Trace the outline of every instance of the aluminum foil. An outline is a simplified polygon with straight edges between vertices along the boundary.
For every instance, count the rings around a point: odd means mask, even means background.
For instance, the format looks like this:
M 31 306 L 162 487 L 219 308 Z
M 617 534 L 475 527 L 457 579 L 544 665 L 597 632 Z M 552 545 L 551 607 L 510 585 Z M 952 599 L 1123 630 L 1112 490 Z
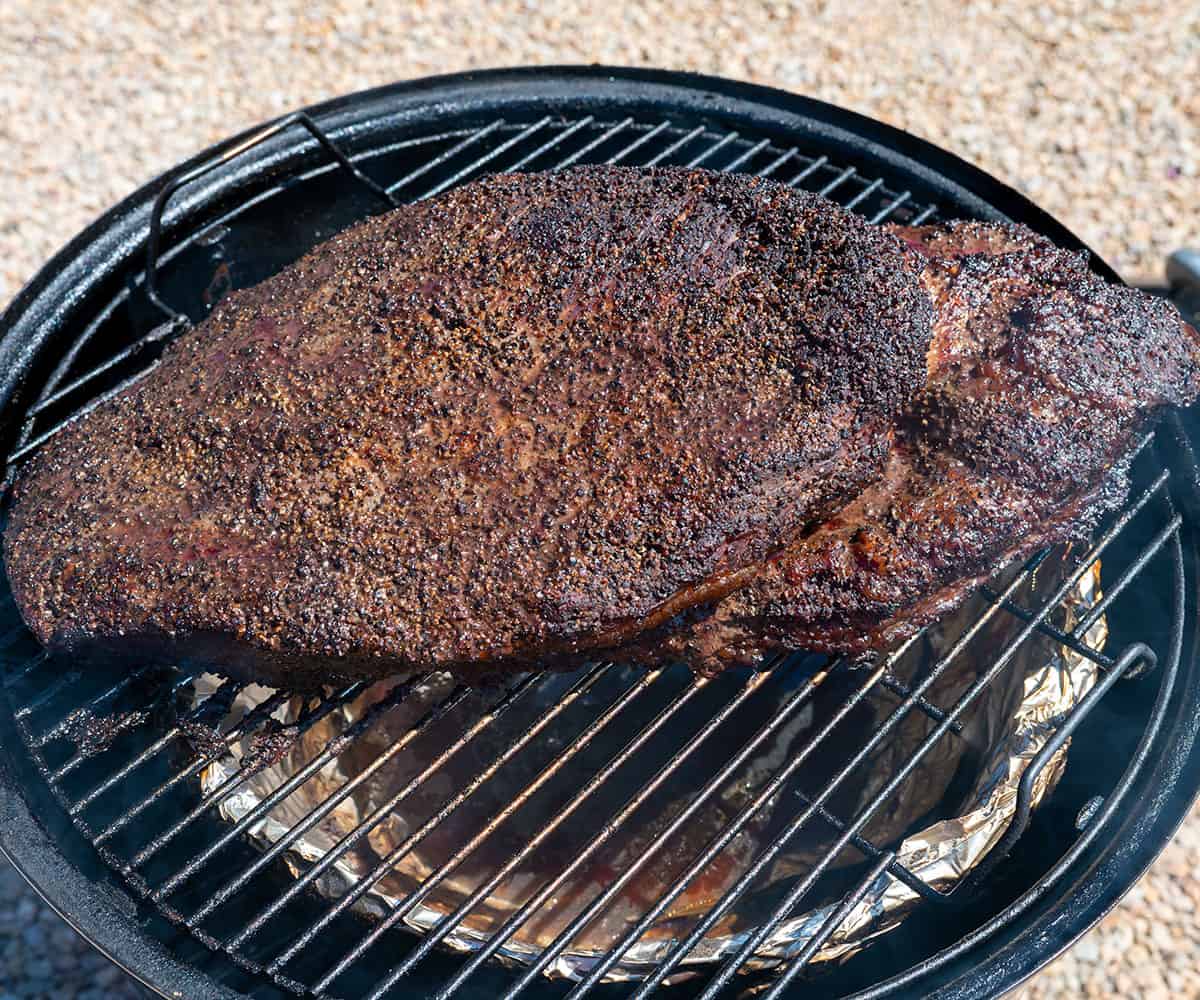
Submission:
M 998 842 L 1013 815 L 1020 777 L 1061 718 L 1097 680 L 1092 661 L 1036 634 L 960 718 L 962 733 L 940 739 L 900 790 L 862 831 L 875 845 L 897 851 L 897 860 L 936 889 L 947 891 Z M 595 853 L 500 949 L 501 960 L 526 964 L 621 871 L 642 862 L 638 875 L 549 967 L 546 974 L 578 979 L 639 919 L 716 832 L 724 828 L 761 786 L 871 674 L 863 669 L 832 672 L 812 697 L 647 864 L 644 846 L 689 803 L 691 795 L 782 702 L 791 689 L 757 692 L 693 757 L 663 792 L 644 803 L 607 847 Z M 454 687 L 452 678 L 438 674 L 248 830 L 251 840 L 265 847 L 274 844 L 348 780 L 367 771 L 368 777 L 283 855 L 298 877 L 346 837 L 358 838 L 312 885 L 327 898 L 341 897 L 397 850 L 424 822 L 559 699 L 571 678 L 534 693 L 523 715 L 486 727 L 366 833 L 355 834 L 366 817 L 438 756 L 479 714 L 483 703 L 469 700 L 401 752 L 380 758 Z M 881 685 L 849 717 L 607 974 L 611 980 L 640 979 L 700 918 L 799 810 L 797 795 L 812 796 L 903 698 Z M 378 919 L 397 907 L 516 795 L 582 726 L 567 713 L 532 741 L 527 758 L 515 757 L 389 867 L 353 908 Z M 648 744 L 630 776 L 618 774 L 471 910 L 444 943 L 459 950 L 474 950 L 587 843 L 596 830 L 595 815 L 609 816 L 676 746 Z M 497 828 L 402 919 L 416 931 L 432 928 L 499 869 L 632 732 L 632 720 L 603 741 Z M 243 768 L 250 772 L 236 793 L 222 801 L 221 812 L 231 822 L 243 817 L 391 689 L 385 682 L 324 720 L 272 765 L 246 764 L 260 752 L 261 736 L 250 734 L 201 774 L 206 792 Z M 771 867 L 710 931 L 679 968 L 711 963 L 738 949 L 767 916 L 783 890 L 804 876 L 837 838 L 837 830 L 814 820 L 792 840 Z M 810 910 L 783 922 L 765 942 L 749 967 L 773 964 L 804 949 L 862 869 L 863 857 L 848 847 L 808 895 Z M 817 962 L 844 958 L 898 924 L 919 897 L 885 872 L 812 959 Z M 847 820 L 893 776 L 937 723 L 915 710 L 829 802 L 831 812 Z M 926 693 L 930 702 L 950 707 L 1022 625 L 1000 611 L 977 633 L 959 659 Z M 891 670 L 896 680 L 910 688 L 988 606 L 978 598 L 928 631 Z M 1054 620 L 1069 629 L 1099 597 L 1099 564 L 1085 573 Z M 1057 552 L 1014 597 L 1031 605 L 1061 582 L 1064 563 Z M 690 719 L 681 714 L 674 739 L 682 738 L 736 689 L 718 678 Z M 225 728 L 274 692 L 253 686 L 236 699 Z M 611 690 L 596 690 L 578 700 L 579 718 L 592 718 L 613 700 Z M 1065 764 L 1065 746 L 1038 780 L 1035 804 L 1054 786 Z M 275 724 L 290 726 L 305 706 L 294 698 L 274 713 Z M 1084 637 L 1092 648 L 1102 648 L 1107 632 L 1101 617 Z M 196 690 L 201 698 L 219 681 L 206 676 Z M 613 672 L 618 686 L 634 675 Z

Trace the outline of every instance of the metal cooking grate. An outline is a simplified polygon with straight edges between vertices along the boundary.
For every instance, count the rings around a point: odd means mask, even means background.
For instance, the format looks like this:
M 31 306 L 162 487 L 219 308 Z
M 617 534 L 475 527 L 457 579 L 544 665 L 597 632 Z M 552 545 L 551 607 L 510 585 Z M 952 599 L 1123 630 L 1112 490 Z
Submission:
M 545 779 L 541 775 L 383 920 L 365 927 L 348 911 L 404 852 L 413 848 L 540 732 L 548 719 L 531 724 L 524 737 L 446 798 L 442 809 L 336 903 L 305 892 L 357 838 L 369 836 L 371 816 L 307 873 L 290 880 L 278 869 L 283 851 L 352 790 L 344 786 L 294 824 L 277 845 L 263 854 L 250 849 L 241 835 L 317 771 L 364 740 L 384 716 L 410 696 L 418 681 L 399 683 L 339 740 L 314 753 L 289 782 L 234 825 L 217 820 L 217 809 L 252 776 L 248 767 L 200 796 L 197 776 L 235 741 L 258 731 L 281 753 L 365 691 L 358 683 L 307 705 L 296 724 L 283 730 L 269 716 L 288 699 L 277 692 L 201 751 L 193 737 L 222 719 L 243 686 L 227 681 L 194 706 L 192 675 L 151 667 L 103 679 L 47 658 L 24 629 L 9 598 L 2 608 L 5 688 L 30 754 L 77 829 L 140 896 L 206 947 L 224 952 L 249 974 L 243 988 L 263 997 L 285 992 L 321 997 L 400 996 L 417 966 L 441 973 L 440 998 L 470 993 L 515 996 L 542 982 L 542 973 L 638 872 L 635 864 L 585 907 L 528 968 L 508 974 L 489 960 L 580 864 L 614 838 L 642 801 L 681 774 L 695 752 L 739 710 L 776 684 L 792 684 L 771 722 L 733 748 L 649 847 L 644 860 L 666 848 L 695 811 L 719 792 L 742 761 L 812 700 L 820 678 L 844 665 L 793 656 L 770 674 L 734 671 L 713 681 L 666 669 L 632 675 L 609 663 L 584 666 L 567 680 L 539 674 L 515 678 L 506 688 L 475 691 L 462 684 L 413 725 L 389 754 L 400 752 L 462 705 L 476 705 L 475 722 L 414 778 L 406 794 L 437 775 L 444 761 L 549 684 L 566 686 L 553 711 L 564 713 L 602 689 L 609 691 L 545 768 L 550 776 L 571 761 L 584 761 L 602 732 L 635 732 L 614 756 L 591 763 L 591 778 L 549 815 L 492 878 L 497 883 L 577 809 L 593 806 L 618 772 L 626 777 L 684 708 L 708 698 L 708 717 L 662 763 L 595 822 L 596 834 L 468 959 L 451 963 L 434 949 L 486 894 L 488 882 L 416 942 L 396 926 L 500 823 L 518 814 Z M 862 836 L 870 819 L 902 792 L 920 761 L 942 741 L 956 739 L 960 720 L 1036 632 L 1069 646 L 1099 664 L 1105 677 L 1067 718 L 1027 772 L 1013 825 L 995 858 L 1016 840 L 1028 822 L 1033 778 L 1117 680 L 1154 667 L 1157 650 L 1178 650 L 1184 588 L 1179 524 L 1153 434 L 1140 443 L 1144 484 L 1087 551 L 1074 553 L 1066 579 L 1047 599 L 1027 608 L 1015 600 L 1045 555 L 1033 558 L 1001 592 L 985 591 L 989 607 L 909 690 L 892 673 L 901 651 L 855 676 L 860 681 L 835 712 L 759 785 L 736 818 L 689 860 L 685 870 L 581 982 L 556 986 L 557 995 L 587 996 L 642 934 L 745 828 L 859 703 L 889 690 L 898 704 L 825 784 L 802 799 L 772 842 L 761 846 L 751 865 L 629 993 L 644 998 L 672 974 L 802 828 L 820 822 L 837 834 L 832 846 L 698 989 L 704 998 L 720 994 L 776 927 L 798 909 L 843 852 L 858 852 L 860 879 L 842 890 L 841 902 L 817 935 L 766 982 L 766 997 L 782 996 L 877 876 L 886 871 L 920 895 L 925 907 L 946 908 L 957 903 L 896 862 L 894 850 Z M 936 207 L 827 158 L 706 128 L 648 121 L 542 118 L 531 123 L 495 122 L 407 142 L 420 163 L 386 185 L 371 178 L 372 155 L 347 160 L 305 116 L 292 116 L 224 155 L 223 161 L 295 122 L 309 129 L 337 161 L 326 170 L 346 169 L 372 198 L 386 203 L 426 198 L 485 171 L 557 169 L 576 163 L 685 164 L 770 176 L 826 195 L 875 222 L 919 223 L 935 216 Z M 202 167 L 163 190 L 156 207 L 143 292 L 168 318 L 142 338 L 100 347 L 95 333 L 139 290 L 121 290 L 67 350 L 27 413 L 20 438 L 8 459 L 9 472 L 73 418 L 142 376 L 155 362 L 158 348 L 187 321 L 159 286 L 174 260 L 237 222 L 245 210 L 278 190 L 263 193 L 159 254 L 160 219 L 172 192 L 204 171 Z M 1133 593 L 1131 586 L 1152 563 L 1173 580 L 1173 634 L 1164 641 L 1132 636 L 1114 657 L 1089 649 L 1082 638 L 1096 618 Z M 911 759 L 854 815 L 833 812 L 836 793 L 914 711 L 930 717 L 930 732 Z M 1020 630 L 954 704 L 938 706 L 928 698 L 938 678 L 968 656 L 980 657 L 975 640 L 996 616 L 1015 618 Z M 1094 561 L 1120 547 L 1129 550 L 1107 567 L 1104 599 L 1067 634 L 1050 623 L 1064 596 Z

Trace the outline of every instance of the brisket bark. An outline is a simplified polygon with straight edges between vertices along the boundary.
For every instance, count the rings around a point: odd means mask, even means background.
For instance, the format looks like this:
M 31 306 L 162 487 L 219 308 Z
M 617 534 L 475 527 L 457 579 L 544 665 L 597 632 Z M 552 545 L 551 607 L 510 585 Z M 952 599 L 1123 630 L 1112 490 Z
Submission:
M 1049 545 L 1088 534 L 1104 513 L 1125 501 L 1129 459 L 1155 408 L 1192 403 L 1200 390 L 1200 337 L 1169 304 L 1136 290 L 1109 285 L 1088 269 L 1085 256 L 1058 249 L 1024 227 L 955 223 L 945 226 L 892 229 L 926 256 L 921 278 L 935 305 L 927 383 L 904 415 L 884 476 L 810 534 L 771 558 L 737 591 L 714 606 L 697 606 L 657 643 L 642 641 L 654 659 L 670 650 L 709 672 L 780 648 L 852 653 L 891 648 L 963 601 L 970 592 L 1006 566 Z
M 963 223 L 916 229 L 875 229 L 826 201 L 773 183 L 700 171 L 584 168 L 557 174 L 494 177 L 370 221 L 332 239 L 270 281 L 231 296 L 133 389 L 64 430 L 38 453 L 20 480 L 4 551 L 15 597 L 33 631 L 50 646 L 164 657 L 293 687 L 437 666 L 471 676 L 534 666 L 574 665 L 582 653 L 658 661 L 679 655 L 709 672 L 783 648 L 852 652 L 891 647 L 958 603 L 983 579 L 1035 549 L 1087 531 L 1126 494 L 1126 466 L 1136 439 L 1160 406 L 1190 404 L 1200 388 L 1199 338 L 1166 302 L 1101 281 L 1084 260 L 1019 227 Z
M 714 601 L 781 547 L 817 525 L 884 472 L 900 414 L 924 382 L 931 316 L 930 296 L 913 277 L 919 256 L 907 243 L 817 198 L 776 184 L 700 171 L 586 168 L 554 174 L 496 176 L 367 222 L 332 239 L 263 285 L 233 294 L 203 323 L 172 346 L 158 368 L 128 392 L 64 430 L 39 453 L 21 478 L 4 547 L 17 604 L 39 638 L 52 646 L 168 657 L 293 686 L 437 665 L 472 672 L 565 658 L 582 648 L 632 639 L 696 603 Z

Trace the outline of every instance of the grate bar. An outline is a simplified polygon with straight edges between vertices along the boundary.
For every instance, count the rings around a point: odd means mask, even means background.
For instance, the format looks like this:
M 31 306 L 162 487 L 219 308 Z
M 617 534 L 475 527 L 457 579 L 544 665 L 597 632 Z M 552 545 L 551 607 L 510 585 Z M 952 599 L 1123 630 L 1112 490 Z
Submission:
M 148 666 L 143 666 L 95 696 L 82 706 L 71 711 L 59 721 L 31 741 L 32 748 L 41 748 L 50 742 L 66 733 L 83 719 L 94 714 L 94 709 L 107 700 L 117 697 L 137 680 L 143 677 L 154 668 Z
M 909 201 L 911 197 L 911 191 L 905 190 L 894 198 L 870 219 L 871 224 L 880 224 L 886 220 L 899 208 Z
M 167 831 L 154 839 L 137 855 L 127 867 L 131 870 L 137 867 L 168 843 L 209 808 L 224 800 L 248 775 L 243 771 L 239 770 L 224 781 Z M 334 710 L 345 701 L 358 696 L 366 687 L 366 683 L 360 682 L 344 690 L 338 698 L 328 700 L 319 705 L 306 719 L 304 725 L 295 726 L 293 741 L 314 724 Z
M 846 203 L 843 207 L 848 210 L 852 210 L 868 198 L 883 186 L 883 179 L 876 179 Z
M 1130 454 L 1130 462 L 1138 458 L 1153 443 L 1156 436 L 1156 430 L 1152 429 L 1141 436 L 1135 444 Z
M 762 177 L 767 177 L 771 175 L 784 164 L 789 160 L 799 156 L 797 149 L 793 147 L 783 152 L 767 165 L 757 172 L 755 176 Z
M 493 933 L 488 940 L 438 993 L 434 1000 L 447 1000 L 470 975 L 499 949 L 533 913 L 541 907 L 581 865 L 609 840 L 641 804 L 670 778 L 695 750 L 725 722 L 734 711 L 762 686 L 768 675 L 765 671 L 757 673 L 670 758 L 626 803 L 550 882 L 546 883 Z M 652 855 L 652 849 L 647 849 L 632 865 L 636 871 Z M 544 948 L 538 962 L 552 960 Z M 507 995 L 513 997 L 518 990 L 515 986 Z M 633 877 L 627 868 L 622 877 Z M 611 885 L 601 896 L 611 894 Z M 701 803 L 695 800 L 690 811 Z M 531 974 L 537 976 L 540 968 Z M 595 906 L 595 900 L 588 908 Z
M 1177 532 L 1182 525 L 1184 519 L 1176 513 L 1168 522 L 1151 540 L 1138 556 L 1120 575 L 1095 604 L 1083 616 L 1073 630 L 1074 637 L 1082 637 L 1107 610 L 1110 606 Z
M 1079 639 L 1063 631 L 1051 623 L 1042 621 L 1037 624 L 1037 631 L 1057 643 L 1066 647 L 1090 660 L 1103 669 L 1110 669 L 1114 661 L 1108 655 L 1092 649 Z M 1000 600 L 991 588 L 981 587 L 980 591 L 988 600 L 996 603 L 1008 613 L 1025 622 L 1034 621 L 1037 616 L 1013 600 Z
M 769 139 L 764 139 L 748 149 L 722 168 L 722 172 L 734 172 L 771 144 Z
M 419 944 L 365 1000 L 378 1000 L 397 982 L 402 978 L 469 914 L 471 910 L 506 878 L 618 769 L 625 763 L 684 706 L 710 683 L 710 678 L 698 675 L 693 677 L 689 685 L 650 721 L 616 754 L 584 784 L 583 788 L 524 844 L 518 852 L 450 914 L 424 935 Z M 386 919 L 393 922 L 413 905 L 408 901 Z M 337 977 L 334 971 L 321 979 L 316 988 L 323 989 Z M 364 943 L 369 947 L 372 932 Z
M 92 318 L 74 341 L 68 346 L 63 355 L 56 363 L 38 397 L 38 402 L 55 390 L 70 370 L 82 351 L 92 339 L 96 332 L 115 310 L 118 303 L 128 299 L 128 290 L 122 292 Z M 27 419 L 22 434 L 26 434 L 33 421 Z M 25 443 L 23 437 L 17 444 Z
M 503 753 L 453 796 L 444 802 L 429 820 L 378 864 L 375 869 L 352 890 L 353 902 L 359 898 L 432 829 L 450 815 L 494 773 L 525 746 L 547 725 L 595 684 L 608 668 L 608 664 L 598 664 L 589 671 L 517 741 L 505 749 Z M 229 949 L 236 948 L 255 933 L 292 898 L 323 873 L 359 839 L 371 830 L 390 813 L 399 798 L 395 796 L 374 810 L 350 831 L 307 872 L 293 883 L 282 896 L 261 912 L 227 945 Z M 335 911 L 325 916 L 316 929 L 310 929 L 314 934 L 341 911 L 335 907 Z
M 287 833 L 257 858 L 253 864 L 229 880 L 190 918 L 190 922 L 199 923 L 240 889 L 255 875 L 286 850 L 297 839 L 319 822 L 383 766 L 466 699 L 473 692 L 469 686 L 461 685 L 413 724 L 405 734 L 372 760 L 370 764 L 330 794 L 289 829 Z M 418 787 L 475 736 L 510 708 L 541 679 L 540 675 L 532 674 L 505 692 L 501 699 L 482 713 L 441 753 L 389 800 L 389 811 Z
M 795 187 L 829 162 L 828 157 L 823 155 L 810 163 L 786 182 L 788 186 Z
M 1124 529 L 1147 505 L 1154 496 L 1163 489 L 1170 477 L 1169 471 L 1164 469 L 1138 496 L 1134 502 L 1125 506 L 1109 528 L 1102 537 L 1110 541 L 1117 532 Z
M 669 122 L 665 121 L 646 132 L 640 137 L 604 162 L 608 165 L 614 165 L 671 126 Z
M 220 850 L 265 815 L 334 758 L 343 749 L 368 731 L 378 719 L 400 705 L 418 686 L 428 680 L 433 672 L 426 672 L 398 684 L 383 698 L 374 704 L 335 741 L 331 741 L 326 747 L 258 803 L 246 815 L 230 826 L 228 830 L 157 889 L 151 897 L 156 903 L 161 901 L 195 873 Z M 160 849 L 171 837 L 153 842 L 135 857 L 132 867 L 137 867 Z
M 71 670 L 61 676 L 31 700 L 13 713 L 15 719 L 26 719 L 49 703 L 66 689 L 80 680 L 82 675 L 79 670 Z
M 819 195 L 826 197 L 845 182 L 856 174 L 855 167 L 848 167 L 836 177 L 818 191 Z
M 922 224 L 937 212 L 938 209 L 936 205 L 929 205 L 910 221 L 909 226 L 917 226 Z
M 625 130 L 634 120 L 631 116 L 626 118 L 612 126 L 599 136 L 561 161 L 551 169 L 556 171 L 569 167 L 614 136 Z
M 355 885 L 272 962 L 267 971 L 274 976 L 296 954 L 305 947 L 334 919 L 360 898 L 437 825 L 448 817 L 479 787 L 538 734 L 545 726 L 594 685 L 607 670 L 610 664 L 598 664 L 582 678 L 521 737 L 457 793 L 445 802 L 418 830 L 411 834 L 369 873 L 358 880 Z M 308 872 L 294 883 L 281 898 L 260 914 L 230 943 L 231 948 L 249 938 L 292 896 L 318 877 L 356 840 L 371 829 L 387 814 L 381 807 L 369 819 L 350 832 Z M 580 734 L 563 752 L 565 761 L 585 746 L 600 726 Z M 616 715 L 634 688 L 630 687 L 608 711 Z M 490 827 L 476 838 L 477 844 L 495 827 Z M 528 788 L 521 796 L 527 797 L 533 792 Z
M 40 649 L 37 653 L 29 659 L 21 669 L 6 674 L 4 678 L 4 686 L 9 689 L 28 677 L 40 667 L 46 663 L 49 657 L 44 649 Z M 25 626 L 21 625 L 5 637 L 4 644 L 5 648 L 12 643 L 10 641 L 14 636 L 26 634 Z
M 459 153 L 483 140 L 504 126 L 505 120 L 501 118 L 475 131 L 447 150 L 408 173 L 385 189 L 390 196 L 454 157 Z
M 491 162 L 513 147 L 539 131 L 552 120 L 552 116 L 544 116 L 543 118 L 529 126 L 464 167 L 448 178 L 428 190 L 417 199 L 424 200 L 434 196 L 455 185 L 482 167 Z
M 888 782 L 859 813 L 832 848 L 814 865 L 806 877 L 789 892 L 771 920 L 752 932 L 737 953 L 726 961 L 710 986 L 720 988 L 750 958 L 778 922 L 774 917 L 791 911 L 849 841 L 900 786 L 929 750 L 949 730 L 949 725 L 1007 665 L 1021 645 L 1036 629 L 1036 622 L 1027 624 L 958 700 L 948 714 L 947 720 L 939 724 Z M 746 874 L 714 904 L 684 941 L 676 946 L 634 996 L 641 1000 L 668 975 L 716 923 L 815 812 L 892 731 L 912 708 L 915 698 L 911 695 L 880 726 L 865 744 L 812 801 L 759 856 Z M 1113 536 L 1110 531 L 1103 543 L 1059 586 L 1050 600 L 1044 603 L 1038 617 L 1043 618 L 1057 607 Z M 915 695 L 923 695 L 947 666 L 943 661 L 915 688 Z M 1014 587 L 1005 588 L 1010 597 Z M 1023 579 L 1018 574 L 1013 583 Z
M 138 354 L 145 349 L 168 339 L 180 330 L 178 324 L 171 322 L 164 322 L 96 367 L 78 377 L 49 395 L 42 398 L 28 410 L 27 417 L 34 417 L 87 383 L 110 370 L 122 362 Z
M 1104 669 L 1111 669 L 1115 662 L 1113 658 L 1088 646 L 1083 639 L 1087 632 L 1153 558 L 1160 554 L 1166 544 L 1178 531 L 1183 519 L 1177 515 L 1141 550 L 1135 563 L 1128 567 L 1114 583 L 1068 633 L 1045 621 L 1039 622 L 1037 626 L 1038 630 L 1057 642 L 1088 658 Z M 1028 622 L 1034 619 L 1033 613 L 1014 601 L 999 601 L 1006 611 L 1023 621 Z M 991 600 L 997 600 L 993 591 L 986 586 L 979 589 Z
M 735 131 L 729 133 L 712 145 L 705 151 L 696 156 L 685 165 L 689 168 L 693 168 L 698 166 L 713 155 L 733 142 L 739 137 L 739 133 Z
M 835 662 L 816 674 L 788 698 L 772 718 L 762 725 L 752 739 L 714 776 L 700 789 L 686 807 L 650 843 L 640 855 L 548 945 L 544 947 L 536 960 L 506 994 L 508 998 L 514 997 L 528 987 L 548 964 L 595 918 L 661 848 L 668 843 L 698 809 L 716 793 L 747 759 L 802 706 L 836 666 Z M 499 944 L 497 933 L 489 942 L 488 948 Z
M 234 740 L 250 727 L 267 717 L 286 701 L 287 695 L 278 691 L 274 696 L 254 708 L 223 736 L 221 749 L 215 748 L 193 761 L 108 825 L 92 839 L 95 844 L 100 845 L 117 833 L 174 787 L 223 755 Z M 168 745 L 179 734 L 177 729 L 170 732 L 123 767 L 72 807 L 71 814 L 75 816 L 100 795 Z
M 881 679 L 881 686 L 895 694 L 901 697 L 907 697 L 913 694 L 911 690 L 890 672 Z M 918 696 L 915 703 L 918 708 L 935 721 L 942 721 L 947 717 L 943 711 L 923 697 Z M 951 730 L 957 735 L 961 735 L 963 728 L 961 724 L 951 721 Z
M 886 852 L 868 872 L 855 888 L 826 919 L 816 933 L 789 963 L 783 973 L 773 984 L 762 1000 L 778 1000 L 788 987 L 861 902 L 871 887 L 891 865 L 895 858 L 895 852 Z
M 894 860 L 887 867 L 887 871 L 925 899 L 944 901 L 946 896 L 933 888 L 903 865 Z M 853 834 L 850 839 L 850 844 L 868 859 L 877 860 L 887 853 L 859 834 Z M 818 806 L 814 814 L 839 833 L 844 833 L 848 826 L 823 806 Z M 798 791 L 795 797 L 806 807 L 811 805 L 812 799 Z
M 674 143 L 646 162 L 645 166 L 654 166 L 673 155 L 697 137 L 705 133 L 704 126 L 697 126 Z
M 593 115 L 589 115 L 563 130 L 517 162 L 503 171 L 507 173 L 516 172 L 545 153 L 559 145 L 572 135 L 596 121 Z
M 107 749 L 113 740 L 137 727 L 146 718 L 144 713 L 122 715 L 107 731 L 105 737 L 105 745 L 99 749 L 76 749 L 66 761 L 49 773 L 49 780 L 53 783 L 57 783 L 74 771 L 86 761 Z

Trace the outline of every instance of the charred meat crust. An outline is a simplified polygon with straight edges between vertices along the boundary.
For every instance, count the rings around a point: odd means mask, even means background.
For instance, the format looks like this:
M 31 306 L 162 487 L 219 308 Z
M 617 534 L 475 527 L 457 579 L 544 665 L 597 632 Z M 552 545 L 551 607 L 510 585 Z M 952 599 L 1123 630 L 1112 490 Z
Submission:
M 18 485 L 3 552 L 18 606 L 39 639 L 76 650 L 137 648 L 291 686 L 437 666 L 478 675 L 504 665 L 554 662 L 592 647 L 618 645 L 744 585 L 766 561 L 831 515 L 884 471 L 895 443 L 897 420 L 925 383 L 932 311 L 929 291 L 916 279 L 921 251 L 814 196 L 765 181 L 695 170 L 583 168 L 559 173 L 492 177 L 362 224 L 326 242 L 276 277 L 228 297 L 206 321 L 172 345 L 159 368 L 127 392 L 63 431 L 33 459 Z
M 1192 403 L 1200 389 L 1200 337 L 1168 303 L 1132 289 L 1108 285 L 1088 269 L 1084 257 L 1064 252 L 1022 227 L 958 223 L 897 232 L 927 256 L 920 276 L 936 307 L 927 383 L 899 424 L 897 442 L 884 477 L 802 540 L 771 558 L 746 586 L 716 605 L 697 610 L 663 642 L 709 671 L 780 648 L 852 653 L 892 647 L 957 605 L 998 570 L 1051 544 L 1088 534 L 1103 514 L 1126 499 L 1128 456 L 1158 407 Z

